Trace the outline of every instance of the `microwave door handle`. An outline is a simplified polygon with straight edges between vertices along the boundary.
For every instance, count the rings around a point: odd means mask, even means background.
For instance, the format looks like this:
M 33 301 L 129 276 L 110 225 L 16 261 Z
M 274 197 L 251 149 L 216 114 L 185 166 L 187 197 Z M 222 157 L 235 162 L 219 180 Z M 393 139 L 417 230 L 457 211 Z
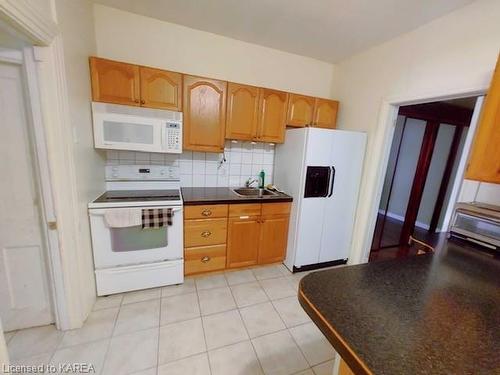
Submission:
M 328 195 L 328 197 L 331 197 L 333 193 L 335 178 L 336 171 L 334 166 L 331 166 L 331 178 L 330 191 Z

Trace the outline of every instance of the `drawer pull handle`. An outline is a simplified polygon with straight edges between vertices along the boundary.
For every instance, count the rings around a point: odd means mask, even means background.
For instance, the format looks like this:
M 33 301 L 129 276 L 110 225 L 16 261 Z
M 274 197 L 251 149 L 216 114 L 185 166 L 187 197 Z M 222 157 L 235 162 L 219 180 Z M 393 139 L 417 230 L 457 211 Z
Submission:
M 212 233 L 211 231 L 203 231 L 201 234 L 201 236 L 207 238 L 205 237 L 209 237 Z
M 208 209 L 206 209 L 202 211 L 202 215 L 206 217 L 206 216 L 210 216 L 212 215 L 212 211 Z
M 204 263 L 206 263 L 210 261 L 212 259 L 208 256 L 205 256 L 201 258 L 201 262 Z

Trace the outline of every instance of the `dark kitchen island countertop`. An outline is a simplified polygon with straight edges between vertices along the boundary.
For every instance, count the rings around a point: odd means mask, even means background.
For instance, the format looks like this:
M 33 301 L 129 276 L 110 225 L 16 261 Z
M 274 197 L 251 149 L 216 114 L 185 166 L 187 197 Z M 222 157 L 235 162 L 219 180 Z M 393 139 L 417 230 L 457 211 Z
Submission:
M 233 192 L 231 188 L 223 187 L 182 187 L 181 189 L 184 205 L 220 204 L 256 203 L 290 202 L 294 199 L 287 194 L 279 193 L 275 196 L 268 196 L 261 198 L 248 196 L 242 197 Z
M 470 248 L 463 243 L 449 240 L 443 249 L 435 254 L 421 255 L 399 260 L 383 261 L 316 272 L 302 278 L 299 288 L 299 302 L 355 374 L 500 374 L 500 260 Z

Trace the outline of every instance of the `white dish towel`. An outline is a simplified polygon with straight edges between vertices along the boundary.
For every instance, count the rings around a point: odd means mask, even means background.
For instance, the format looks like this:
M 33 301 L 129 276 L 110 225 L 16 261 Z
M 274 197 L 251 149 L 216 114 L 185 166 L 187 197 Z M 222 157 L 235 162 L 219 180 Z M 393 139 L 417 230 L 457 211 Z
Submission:
M 106 210 L 104 215 L 105 221 L 108 227 L 116 228 L 136 226 L 142 226 L 142 209 L 124 208 L 115 208 Z

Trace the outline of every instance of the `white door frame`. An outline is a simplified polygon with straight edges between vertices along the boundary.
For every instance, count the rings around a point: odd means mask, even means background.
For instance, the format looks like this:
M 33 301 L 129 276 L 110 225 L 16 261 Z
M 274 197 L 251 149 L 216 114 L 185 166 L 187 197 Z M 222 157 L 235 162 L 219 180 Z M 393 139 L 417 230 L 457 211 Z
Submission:
M 44 219 L 51 223 L 47 237 L 49 244 L 49 263 L 54 301 L 54 313 L 57 329 L 64 330 L 81 327 L 88 314 L 88 306 L 83 306 L 79 290 L 82 282 L 79 271 L 78 241 L 79 225 L 77 209 L 78 194 L 76 185 L 72 138 L 70 124 L 62 38 L 55 22 L 55 7 L 54 0 L 49 0 L 50 8 L 45 14 L 25 0 L 0 0 L 0 26 L 27 44 L 37 46 L 22 51 L 26 60 L 25 71 L 30 99 L 29 113 L 36 137 L 40 179 L 43 196 Z
M 377 166 L 371 175 L 371 179 L 367 183 L 373 183 L 374 187 L 370 195 L 369 211 L 364 228 L 362 223 L 357 222 L 354 235 L 358 239 L 362 242 L 357 244 L 361 253 L 356 254 L 356 243 L 353 247 L 353 251 L 349 260 L 349 264 L 366 263 L 369 259 L 371 244 L 375 228 L 379 205 L 382 193 L 384 181 L 389 159 L 390 149 L 395 129 L 398 112 L 400 106 L 419 104 L 436 101 L 441 101 L 476 96 L 483 96 L 488 88 L 482 85 L 477 87 L 451 90 L 445 90 L 440 92 L 426 93 L 404 96 L 387 97 L 383 100 L 379 114 L 378 124 L 374 136 L 375 149 L 381 149 L 382 153 Z M 458 170 L 455 181 L 463 180 L 465 169 L 465 165 L 462 170 Z M 357 221 L 362 214 L 358 211 L 357 216 Z M 471 131 L 468 138 L 473 136 Z

